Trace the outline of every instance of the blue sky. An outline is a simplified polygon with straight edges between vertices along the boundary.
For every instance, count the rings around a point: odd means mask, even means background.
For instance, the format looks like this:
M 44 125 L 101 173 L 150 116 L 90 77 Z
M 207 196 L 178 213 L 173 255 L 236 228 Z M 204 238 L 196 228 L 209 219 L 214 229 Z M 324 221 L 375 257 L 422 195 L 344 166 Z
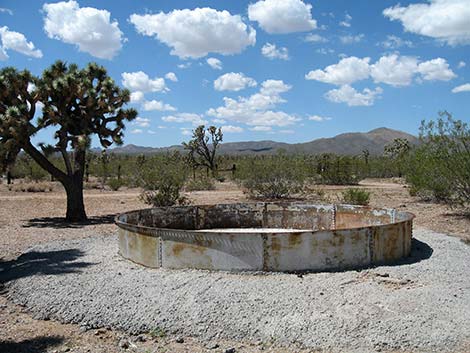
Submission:
M 28 69 L 37 74 L 58 59 L 83 65 L 93 60 L 104 65 L 116 82 L 131 89 L 134 107 L 139 110 L 139 120 L 126 128 L 125 143 L 149 146 L 163 146 L 182 143 L 196 125 L 203 123 L 224 127 L 224 141 L 271 140 L 287 142 L 302 142 L 350 131 L 365 131 L 384 126 L 417 134 L 421 119 L 435 119 L 438 111 L 446 109 L 459 119 L 470 121 L 470 0 L 395 1 L 341 0 L 181 1 L 90 1 L 48 2 L 33 0 L 0 0 L 0 65 Z M 51 141 L 50 133 L 42 132 L 34 141 Z

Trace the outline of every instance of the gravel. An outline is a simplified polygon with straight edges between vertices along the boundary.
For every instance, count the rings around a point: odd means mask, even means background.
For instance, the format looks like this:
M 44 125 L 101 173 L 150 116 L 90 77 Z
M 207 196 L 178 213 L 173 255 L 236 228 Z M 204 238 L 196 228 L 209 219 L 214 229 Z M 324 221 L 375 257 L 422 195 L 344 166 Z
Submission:
M 8 297 L 17 303 L 25 306 L 38 318 L 78 324 L 86 328 L 112 327 L 136 334 L 144 332 L 175 335 L 175 337 L 197 337 L 202 341 L 214 341 L 228 339 L 289 345 L 336 352 L 369 352 L 395 350 L 449 352 L 470 343 L 470 247 L 455 238 L 425 230 L 415 230 L 412 258 L 398 264 L 359 271 L 301 274 L 235 273 L 188 270 L 148 269 L 123 259 L 117 253 L 116 237 L 96 237 L 47 243 L 33 248 L 15 261 L 1 264 L 0 279 L 5 282 Z

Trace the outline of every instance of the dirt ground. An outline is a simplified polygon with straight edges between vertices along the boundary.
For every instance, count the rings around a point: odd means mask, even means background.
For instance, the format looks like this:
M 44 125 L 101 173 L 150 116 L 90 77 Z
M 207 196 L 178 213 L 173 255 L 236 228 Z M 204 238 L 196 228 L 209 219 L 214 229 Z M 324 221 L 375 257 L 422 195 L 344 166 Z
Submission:
M 3 292 L 0 296 L 0 353 L 32 352 L 119 352 L 123 351 L 140 352 L 304 352 L 299 347 L 282 348 L 270 346 L 269 342 L 259 342 L 255 345 L 242 342 L 200 342 L 195 339 L 187 337 L 156 336 L 151 333 L 133 337 L 121 332 L 105 328 L 97 330 L 86 330 L 76 325 L 63 324 L 53 321 L 36 320 L 22 308 L 9 302 Z M 59 185 L 54 185 L 52 192 L 34 193 L 9 191 L 5 184 L 0 186 L 0 272 L 6 263 L 10 263 L 29 248 L 40 243 L 61 239 L 80 238 L 98 234 L 113 236 L 116 231 L 113 221 L 115 215 L 120 212 L 148 207 L 140 201 L 138 189 L 127 189 L 116 192 L 92 189 L 85 191 L 85 201 L 88 215 L 90 219 L 86 224 L 74 225 L 65 224 L 62 220 L 66 203 L 65 195 Z M 452 210 L 443 205 L 423 202 L 409 195 L 407 186 L 396 180 L 367 179 L 358 186 L 372 192 L 371 206 L 384 207 L 393 207 L 411 212 L 417 215 L 413 226 L 425 228 L 459 237 L 466 241 L 470 241 L 470 219 L 458 210 Z M 217 184 L 216 190 L 187 193 L 188 198 L 195 204 L 229 203 L 248 200 L 248 196 L 235 183 L 226 182 Z M 346 187 L 326 186 L 316 186 L 303 195 L 304 199 L 320 202 L 341 202 L 341 192 Z

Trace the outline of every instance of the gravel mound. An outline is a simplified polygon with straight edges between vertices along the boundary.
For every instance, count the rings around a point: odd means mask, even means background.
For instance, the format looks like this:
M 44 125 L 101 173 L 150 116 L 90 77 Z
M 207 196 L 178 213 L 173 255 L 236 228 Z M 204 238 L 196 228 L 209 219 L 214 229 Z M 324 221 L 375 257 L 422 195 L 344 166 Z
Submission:
M 399 264 L 358 271 L 301 274 L 232 273 L 189 270 L 148 269 L 123 259 L 117 253 L 117 240 L 113 237 L 98 237 L 49 243 L 30 250 L 15 261 L 1 264 L 0 280 L 5 283 L 9 298 L 31 310 L 39 318 L 51 318 L 90 327 L 114 327 L 133 333 L 163 330 L 171 334 L 197 337 L 203 340 L 227 339 L 272 342 L 281 345 L 292 345 L 336 352 L 365 352 L 381 350 L 401 350 L 448 352 L 470 342 L 470 247 L 455 238 L 425 230 L 416 230 L 412 257 Z

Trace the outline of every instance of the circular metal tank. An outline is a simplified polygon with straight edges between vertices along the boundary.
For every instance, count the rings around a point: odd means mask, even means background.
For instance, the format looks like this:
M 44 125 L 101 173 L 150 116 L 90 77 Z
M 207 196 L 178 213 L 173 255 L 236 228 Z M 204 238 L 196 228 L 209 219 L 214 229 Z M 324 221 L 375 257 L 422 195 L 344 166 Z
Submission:
M 124 258 L 151 268 L 162 267 L 176 269 L 188 268 L 214 270 L 245 271 L 319 271 L 358 268 L 395 261 L 408 256 L 411 248 L 413 214 L 395 210 L 346 205 L 322 205 L 280 202 L 276 203 L 254 203 L 222 204 L 210 206 L 190 206 L 154 208 L 128 212 L 116 216 L 116 223 L 119 228 L 119 252 Z

